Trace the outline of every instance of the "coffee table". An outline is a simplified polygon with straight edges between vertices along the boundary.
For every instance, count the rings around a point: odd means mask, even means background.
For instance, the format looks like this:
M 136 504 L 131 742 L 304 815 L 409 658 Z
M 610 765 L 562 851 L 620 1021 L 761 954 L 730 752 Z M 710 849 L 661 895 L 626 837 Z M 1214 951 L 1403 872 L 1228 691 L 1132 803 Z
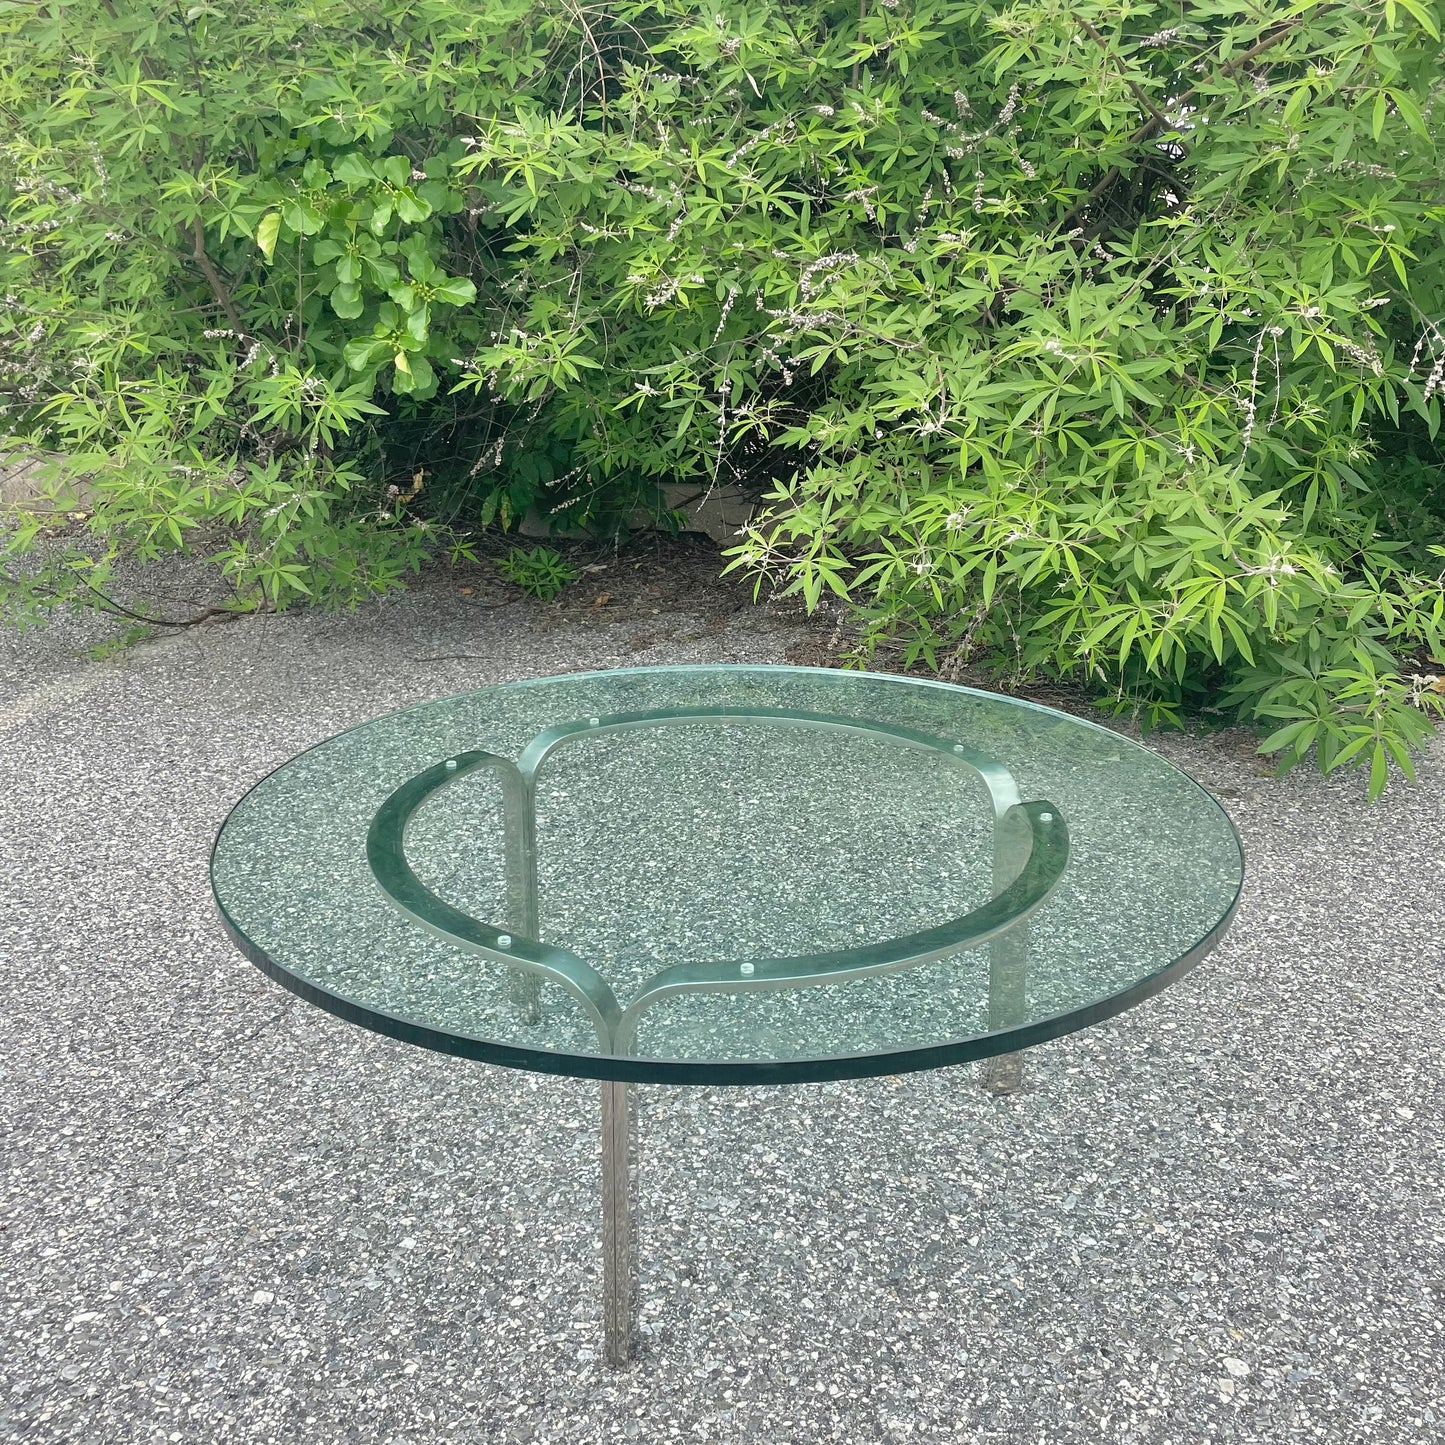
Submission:
M 1210 951 L 1230 923 L 1243 884 L 1243 850 L 1223 808 L 1180 770 L 1110 730 L 1047 708 L 941 683 L 858 672 L 761 666 L 685 666 L 586 673 L 492 686 L 383 717 L 322 742 L 262 779 L 235 805 L 215 841 L 211 876 L 222 919 L 240 949 L 283 986 L 338 1016 L 401 1040 L 465 1058 L 602 1081 L 603 1307 L 606 1358 L 615 1367 L 629 1359 L 636 1271 L 636 1084 L 774 1084 L 894 1074 L 985 1059 L 985 1085 L 1001 1094 L 1021 1087 L 1020 1051 L 1119 1013 L 1176 980 Z

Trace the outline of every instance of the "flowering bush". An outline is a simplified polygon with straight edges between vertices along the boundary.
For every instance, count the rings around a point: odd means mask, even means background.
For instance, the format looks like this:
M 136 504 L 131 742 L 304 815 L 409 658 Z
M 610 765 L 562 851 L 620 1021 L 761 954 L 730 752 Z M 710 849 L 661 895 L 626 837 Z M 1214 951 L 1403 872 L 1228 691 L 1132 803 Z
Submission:
M 572 0 L 241 1 L 225 6 L 78 0 L 0 17 L 0 99 L 13 123 L 0 148 L 0 388 L 6 429 L 85 481 L 98 545 L 42 570 L 13 569 L 4 596 L 16 615 L 103 592 L 119 552 L 202 547 L 235 582 L 239 607 L 306 596 L 335 601 L 395 585 L 427 550 L 467 548 L 465 526 L 510 521 L 529 506 L 601 527 L 650 502 L 658 481 L 743 482 L 766 494 L 767 511 L 740 541 L 734 564 L 815 604 L 833 595 L 857 615 L 860 657 L 884 646 L 947 671 L 972 658 L 1087 680 L 1154 723 L 1206 706 L 1266 722 L 1283 763 L 1364 764 L 1377 794 L 1442 701 L 1427 666 L 1445 651 L 1439 392 L 1445 375 L 1438 0 L 1192 6 L 868 0 L 758 0 L 718 7 L 636 0 L 591 9 Z

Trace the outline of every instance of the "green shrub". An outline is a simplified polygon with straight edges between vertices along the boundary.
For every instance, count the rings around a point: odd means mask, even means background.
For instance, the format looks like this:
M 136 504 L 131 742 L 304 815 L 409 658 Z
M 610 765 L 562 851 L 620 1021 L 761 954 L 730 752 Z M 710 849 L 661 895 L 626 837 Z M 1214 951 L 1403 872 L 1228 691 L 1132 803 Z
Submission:
M 578 579 L 579 574 L 575 566 L 568 562 L 553 548 L 542 546 L 536 546 L 530 549 L 514 548 L 498 564 L 499 571 L 526 594 L 544 602 L 550 602 L 556 599 L 564 589 Z
M 428 551 L 467 549 L 466 530 L 535 509 L 603 529 L 650 505 L 659 481 L 744 482 L 766 492 L 770 511 L 745 537 L 735 563 L 815 604 L 833 594 L 859 617 L 861 658 L 884 646 L 945 671 L 969 659 L 1085 680 L 1153 722 L 1218 707 L 1267 724 L 1283 763 L 1366 764 L 1375 794 L 1423 737 L 1438 695 L 1419 668 L 1445 651 L 1439 394 L 1444 374 L 1439 0 L 1198 6 L 766 0 L 739 5 L 428 0 L 241 0 L 225 7 L 72 0 L 0 13 L 0 99 L 11 125 L 0 147 L 0 394 L 5 428 L 86 478 L 99 547 L 10 579 L 5 600 L 15 616 L 96 593 L 120 550 L 204 549 L 236 584 L 238 606 L 341 600 L 397 585 Z

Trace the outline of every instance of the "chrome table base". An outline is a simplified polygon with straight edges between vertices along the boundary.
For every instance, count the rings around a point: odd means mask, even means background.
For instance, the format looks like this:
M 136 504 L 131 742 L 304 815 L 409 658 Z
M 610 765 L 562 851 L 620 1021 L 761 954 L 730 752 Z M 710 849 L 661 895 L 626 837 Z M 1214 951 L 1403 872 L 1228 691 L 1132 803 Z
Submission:
M 392 792 L 375 815 L 368 832 L 367 855 L 373 877 L 398 910 L 456 947 L 508 967 L 510 1003 L 524 1023 L 540 1021 L 540 984 L 544 978 L 562 987 L 583 1007 L 596 1031 L 600 1055 L 632 1056 L 644 1011 L 665 998 L 686 993 L 732 993 L 833 984 L 914 966 L 984 945 L 989 949 L 988 1032 L 1000 1033 L 1025 1022 L 1029 918 L 1054 891 L 1069 857 L 1068 833 L 1058 809 L 1046 801 L 1022 802 L 1016 781 L 1004 764 L 959 742 L 899 726 L 828 714 L 725 707 L 696 707 L 590 717 L 539 732 L 515 760 L 476 749 L 432 765 Z M 901 938 L 803 957 L 748 959 L 674 966 L 660 971 L 625 1005 L 594 966 L 566 950 L 542 942 L 537 861 L 536 792 L 538 770 L 559 747 L 634 729 L 697 724 L 751 723 L 852 734 L 930 753 L 975 774 L 987 796 L 993 824 L 992 896 L 970 914 Z M 507 922 L 502 926 L 471 917 L 436 895 L 413 871 L 406 855 L 405 834 L 414 815 L 446 786 L 478 770 L 494 772 L 501 781 L 506 848 Z M 636 1084 L 611 1081 L 602 1083 L 603 1284 L 605 1356 L 610 1367 L 623 1366 L 631 1356 L 636 1270 L 635 1216 L 637 1196 Z M 985 1061 L 984 1084 L 994 1095 L 1016 1092 L 1022 1084 L 1022 1056 L 1016 1052 Z
M 604 1353 L 607 1366 L 619 1369 L 630 1362 L 636 1326 L 635 1315 L 639 1292 L 638 1207 L 639 1198 L 638 1089 L 636 1084 L 608 1081 L 601 1083 L 601 1153 Z M 983 1082 L 995 1096 L 1016 1092 L 1022 1087 L 1022 1052 L 984 1060 Z
M 634 1304 L 637 1290 L 637 1254 L 635 1238 L 638 1163 L 636 1129 L 637 1089 L 635 1084 L 610 1081 L 602 1083 L 603 1306 L 605 1358 L 609 1367 L 618 1368 L 630 1359 Z

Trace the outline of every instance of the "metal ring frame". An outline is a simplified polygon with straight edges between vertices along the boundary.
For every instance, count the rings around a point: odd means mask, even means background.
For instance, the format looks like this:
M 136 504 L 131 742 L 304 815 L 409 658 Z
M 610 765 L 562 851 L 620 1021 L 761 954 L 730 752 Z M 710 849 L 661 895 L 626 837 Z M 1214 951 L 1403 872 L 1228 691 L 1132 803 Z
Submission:
M 547 977 L 569 991 L 587 1012 L 604 1055 L 634 1055 L 643 1013 L 662 999 L 684 993 L 772 990 L 840 982 L 900 970 L 993 942 L 990 1027 L 1022 1022 L 1024 947 L 998 948 L 1049 897 L 1063 875 L 1069 852 L 1067 828 L 1057 808 L 1045 801 L 1023 802 L 1011 773 L 994 759 L 954 742 L 915 730 L 828 714 L 759 709 L 689 708 L 609 715 L 557 725 L 534 737 L 516 761 L 482 750 L 463 752 L 421 772 L 393 792 L 377 811 L 367 834 L 367 858 L 378 884 L 396 908 L 451 945 L 508 966 L 527 981 Z M 892 940 L 807 956 L 682 964 L 664 968 L 625 1007 L 599 972 L 575 954 L 539 941 L 535 799 L 538 776 L 545 762 L 566 744 L 626 731 L 672 725 L 728 722 L 760 723 L 865 736 L 932 753 L 967 769 L 982 782 L 991 803 L 995 829 L 994 893 L 988 902 L 960 918 Z M 413 872 L 406 854 L 407 827 L 445 785 L 478 771 L 494 771 L 501 780 L 506 834 L 510 921 L 504 926 L 477 920 L 438 897 Z M 513 999 L 535 1019 L 536 993 L 514 983 Z

